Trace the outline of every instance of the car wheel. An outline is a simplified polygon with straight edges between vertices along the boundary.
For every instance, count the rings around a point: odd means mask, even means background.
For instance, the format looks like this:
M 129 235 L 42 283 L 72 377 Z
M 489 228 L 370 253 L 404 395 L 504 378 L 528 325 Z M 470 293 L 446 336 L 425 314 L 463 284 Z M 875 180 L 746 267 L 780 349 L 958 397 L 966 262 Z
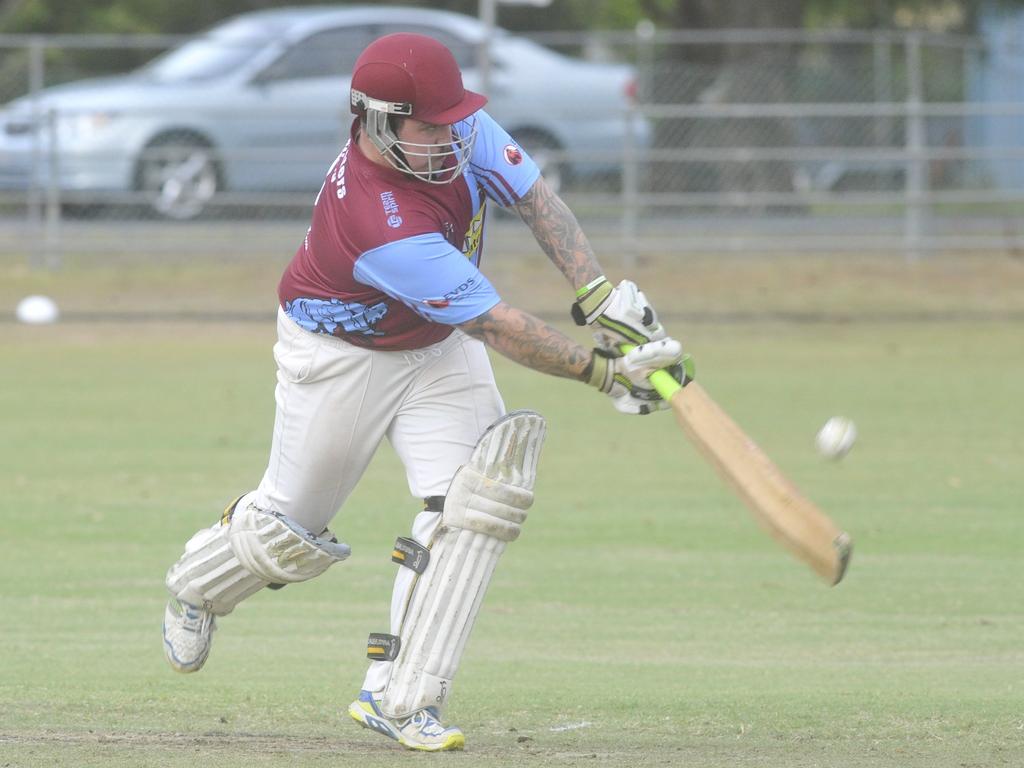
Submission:
M 220 171 L 214 149 L 206 139 L 194 133 L 178 132 L 159 136 L 147 145 L 137 163 L 136 188 L 143 193 L 152 211 L 161 217 L 179 220 L 187 220 L 195 218 L 205 211 L 222 185 Z
M 568 173 L 564 163 L 559 157 L 562 148 L 556 139 L 545 133 L 528 130 L 515 133 L 514 139 L 523 147 L 538 166 L 545 180 L 555 193 L 561 192 L 567 180 Z

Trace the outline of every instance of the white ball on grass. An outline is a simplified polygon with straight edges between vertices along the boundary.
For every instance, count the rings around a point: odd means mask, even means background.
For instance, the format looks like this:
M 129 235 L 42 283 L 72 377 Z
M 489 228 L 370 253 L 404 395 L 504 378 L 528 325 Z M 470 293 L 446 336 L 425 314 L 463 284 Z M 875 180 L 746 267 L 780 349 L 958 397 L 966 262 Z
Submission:
M 853 421 L 844 417 L 837 416 L 829 419 L 819 431 L 816 436 L 817 451 L 827 458 L 837 460 L 846 455 L 853 446 L 857 437 L 857 430 Z
M 51 298 L 41 295 L 30 295 L 21 300 L 16 307 L 16 316 L 19 322 L 27 324 L 49 324 L 57 321 L 60 314 L 58 306 Z

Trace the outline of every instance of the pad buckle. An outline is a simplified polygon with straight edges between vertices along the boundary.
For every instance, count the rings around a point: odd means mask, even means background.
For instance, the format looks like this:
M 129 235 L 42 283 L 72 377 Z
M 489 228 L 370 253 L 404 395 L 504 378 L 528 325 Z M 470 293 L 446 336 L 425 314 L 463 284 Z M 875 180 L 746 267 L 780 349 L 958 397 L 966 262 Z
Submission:
M 428 549 L 412 539 L 403 537 L 397 537 L 391 557 L 393 562 L 397 563 L 414 571 L 418 574 L 422 574 L 429 563 L 430 554 Z
M 401 645 L 401 641 L 398 636 L 385 633 L 371 633 L 368 638 L 367 645 L 367 658 L 376 661 L 393 661 L 397 658 Z

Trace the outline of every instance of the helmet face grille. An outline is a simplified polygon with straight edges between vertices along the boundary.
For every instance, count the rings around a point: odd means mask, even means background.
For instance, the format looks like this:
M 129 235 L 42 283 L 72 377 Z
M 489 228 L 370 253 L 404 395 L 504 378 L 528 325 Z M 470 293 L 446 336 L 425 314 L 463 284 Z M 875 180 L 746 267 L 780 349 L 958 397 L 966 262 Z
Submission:
M 474 117 L 464 122 L 465 129 L 462 134 L 453 128 L 451 141 L 428 144 L 400 140 L 394 131 L 386 111 L 367 108 L 365 125 L 368 138 L 392 167 L 408 175 L 431 184 L 449 184 L 456 180 L 463 172 L 470 160 L 477 136 L 477 122 Z M 427 159 L 426 169 L 415 170 L 409 162 L 415 159 Z

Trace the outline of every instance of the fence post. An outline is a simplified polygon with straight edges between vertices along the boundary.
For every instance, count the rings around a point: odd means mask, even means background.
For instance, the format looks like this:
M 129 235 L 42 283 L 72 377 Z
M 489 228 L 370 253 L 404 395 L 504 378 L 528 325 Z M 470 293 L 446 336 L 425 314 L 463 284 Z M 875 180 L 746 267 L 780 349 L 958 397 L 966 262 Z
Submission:
M 921 55 L 921 38 L 919 33 L 910 33 L 906 40 L 906 58 L 908 89 L 906 103 L 906 135 L 907 165 L 905 183 L 905 210 L 904 235 L 906 259 L 912 261 L 921 257 L 924 212 L 926 187 L 928 183 L 925 159 L 926 139 L 923 111 L 923 79 Z
M 44 261 L 47 267 L 54 269 L 60 267 L 59 244 L 61 208 L 59 184 L 60 180 L 58 122 L 59 117 L 55 108 L 48 108 L 46 112 L 47 148 L 47 167 L 48 171 L 45 192 L 45 231 L 43 239 Z
M 478 15 L 484 29 L 484 35 L 478 46 L 477 53 L 477 63 L 480 74 L 480 90 L 483 95 L 490 96 L 491 86 L 491 48 L 497 16 L 497 3 L 501 0 L 479 0 Z
M 624 271 L 631 271 L 636 265 L 639 208 L 640 166 L 637 143 L 637 123 L 641 104 L 649 103 L 652 91 L 653 47 L 656 28 L 650 20 L 643 19 L 635 26 L 636 54 L 636 87 L 634 102 L 628 105 L 624 116 L 625 126 L 622 161 L 622 198 L 621 202 L 622 228 L 622 267 Z
M 892 66 L 891 43 L 885 33 L 875 32 L 873 36 L 873 81 L 874 99 L 876 103 L 892 103 Z M 874 145 L 879 147 L 890 146 L 893 140 L 892 131 L 893 118 L 889 115 L 878 115 L 873 122 Z
M 627 108 L 625 114 L 625 131 L 622 160 L 622 239 L 621 258 L 623 271 L 629 272 L 635 266 L 638 229 L 637 223 L 638 209 L 638 181 L 635 132 L 635 126 L 637 107 L 634 105 Z
M 32 129 L 31 164 L 27 197 L 27 218 L 29 226 L 30 250 L 30 265 L 34 268 L 42 268 L 46 260 L 45 245 L 42 231 L 43 209 L 42 185 L 43 161 L 42 138 L 46 128 L 44 124 L 40 93 L 44 85 L 44 42 L 40 36 L 31 36 L 28 46 L 30 115 Z

